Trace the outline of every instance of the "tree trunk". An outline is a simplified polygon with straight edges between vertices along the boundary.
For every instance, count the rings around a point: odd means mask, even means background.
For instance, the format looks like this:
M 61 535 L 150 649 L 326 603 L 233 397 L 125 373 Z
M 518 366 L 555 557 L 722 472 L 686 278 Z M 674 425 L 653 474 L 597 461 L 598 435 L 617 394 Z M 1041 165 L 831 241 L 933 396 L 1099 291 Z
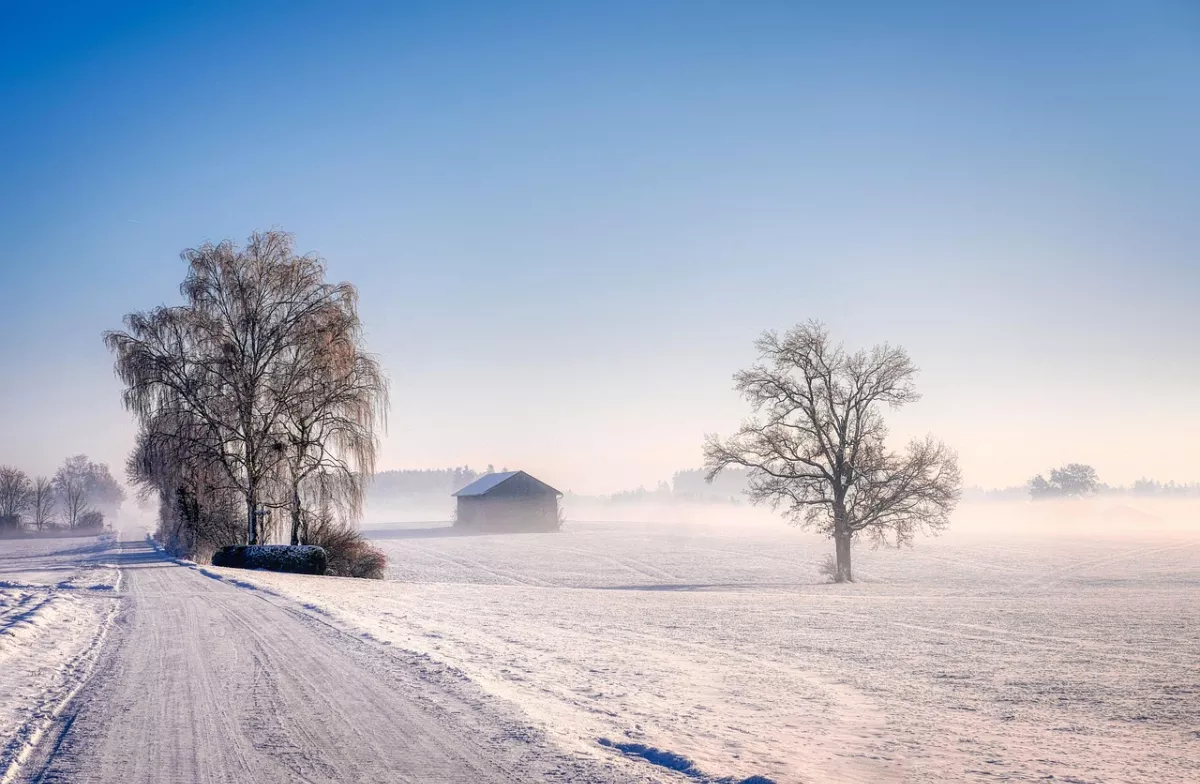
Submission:
M 248 533 L 247 544 L 252 545 L 259 544 L 256 540 L 257 532 L 257 524 L 256 505 L 257 507 L 256 488 L 252 478 L 249 482 L 246 497 L 248 517 Z
M 848 526 L 846 510 L 844 504 L 844 493 L 839 492 L 834 500 L 833 508 L 834 524 L 833 532 L 835 541 L 836 555 L 836 572 L 835 581 L 841 583 L 853 581 L 851 561 L 851 548 L 853 533 Z
M 293 487 L 293 494 L 291 508 L 291 545 L 300 545 L 301 502 L 298 485 Z
M 835 539 L 837 566 L 836 582 L 840 583 L 853 581 L 851 556 L 851 546 L 852 540 L 850 535 L 836 534 Z

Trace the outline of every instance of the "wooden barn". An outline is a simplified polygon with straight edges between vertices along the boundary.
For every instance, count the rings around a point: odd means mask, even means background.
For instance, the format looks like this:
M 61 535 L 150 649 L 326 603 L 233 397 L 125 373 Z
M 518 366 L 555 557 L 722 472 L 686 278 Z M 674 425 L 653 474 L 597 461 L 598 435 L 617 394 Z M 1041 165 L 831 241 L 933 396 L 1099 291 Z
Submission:
M 483 532 L 553 531 L 560 527 L 558 500 L 563 493 L 522 471 L 486 474 L 452 495 L 457 499 L 456 528 Z

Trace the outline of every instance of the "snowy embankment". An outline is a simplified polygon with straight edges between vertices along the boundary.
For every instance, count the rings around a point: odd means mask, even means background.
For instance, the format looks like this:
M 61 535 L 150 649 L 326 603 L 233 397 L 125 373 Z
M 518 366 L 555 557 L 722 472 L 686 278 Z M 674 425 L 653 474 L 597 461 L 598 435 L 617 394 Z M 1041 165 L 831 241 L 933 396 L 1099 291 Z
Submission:
M 444 538 L 400 532 L 374 534 L 390 558 L 390 583 L 241 572 L 236 575 L 387 644 L 424 654 L 459 669 L 489 691 L 514 703 L 561 745 L 571 751 L 617 760 L 631 771 L 669 781 L 768 780 L 837 782 L 1038 780 L 1158 782 L 1200 779 L 1200 535 L 1185 528 L 1110 530 L 1096 536 L 1077 526 L 1059 536 L 970 532 L 967 527 L 906 552 L 857 550 L 858 585 L 826 585 L 816 569 L 828 550 L 826 543 L 783 526 L 739 519 L 738 526 L 574 523 L 559 534 Z
M 91 538 L 0 540 L 0 740 L 0 781 L 7 782 L 33 743 L 86 677 L 94 663 L 115 609 L 120 572 L 105 561 L 115 544 L 109 539 Z

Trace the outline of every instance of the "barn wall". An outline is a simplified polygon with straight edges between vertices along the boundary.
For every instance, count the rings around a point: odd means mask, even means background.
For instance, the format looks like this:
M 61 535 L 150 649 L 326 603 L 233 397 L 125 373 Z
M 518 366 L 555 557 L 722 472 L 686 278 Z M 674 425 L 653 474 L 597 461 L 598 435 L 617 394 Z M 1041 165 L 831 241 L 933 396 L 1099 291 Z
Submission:
M 484 514 L 482 497 L 458 497 L 457 502 L 456 526 L 473 527 L 478 525 L 482 522 Z
M 458 501 L 458 517 L 455 525 L 485 531 L 545 531 L 556 530 L 558 526 L 558 507 L 556 495 L 531 495 L 523 497 L 502 497 L 489 494 L 481 497 L 460 497 Z

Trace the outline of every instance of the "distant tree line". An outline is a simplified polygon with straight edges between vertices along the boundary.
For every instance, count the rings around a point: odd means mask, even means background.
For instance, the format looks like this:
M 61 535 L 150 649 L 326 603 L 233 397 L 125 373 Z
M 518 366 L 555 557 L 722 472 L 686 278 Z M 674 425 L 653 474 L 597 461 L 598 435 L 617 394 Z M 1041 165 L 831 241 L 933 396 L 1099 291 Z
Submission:
M 354 286 L 325 281 L 325 261 L 314 255 L 296 255 L 292 235 L 271 231 L 253 234 L 242 249 L 227 241 L 182 252 L 187 272 L 180 289 L 184 303 L 127 314 L 123 328 L 103 335 L 125 389 L 123 400 L 141 426 L 126 471 L 141 495 L 159 500 L 159 535 L 170 548 L 195 553 L 234 543 L 257 544 L 282 541 L 301 544 L 343 540 L 360 513 L 367 484 L 373 476 L 378 440 L 387 410 L 388 384 L 375 357 L 365 351 Z
M 1151 479 L 1141 478 L 1127 488 L 1122 487 L 1112 488 L 1105 486 L 1101 486 L 1101 492 L 1127 493 L 1135 496 L 1150 497 L 1200 497 L 1200 483 L 1177 483 L 1173 481 L 1162 483 Z
M 703 469 L 678 470 L 672 477 L 672 493 L 675 498 L 682 500 L 709 502 L 731 502 L 736 503 L 745 500 L 745 494 L 749 487 L 749 470 L 740 468 L 729 468 L 714 477 L 711 482 L 706 481 L 707 472 Z
M 490 465 L 482 472 L 467 466 L 438 469 L 393 470 L 376 473 L 370 496 L 374 499 L 395 499 L 407 496 L 446 496 L 456 492 L 487 473 L 494 473 L 494 467 Z
M 1071 463 L 1050 471 L 1048 479 L 1039 473 L 1028 482 L 1029 492 L 1033 500 L 1041 500 L 1053 498 L 1077 498 L 1095 495 L 1099 486 L 1097 472 L 1089 464 Z
M 1200 497 L 1200 483 L 1165 483 L 1143 478 L 1128 486 L 1114 486 L 1097 481 L 1095 485 L 1070 479 L 1078 473 L 1068 465 L 1049 472 L 1049 476 L 1023 484 L 997 488 L 963 487 L 962 498 L 974 501 L 1028 500 L 1035 493 L 1039 499 L 1059 497 L 1083 497 L 1089 495 L 1131 495 L 1145 497 Z M 722 471 L 711 484 L 705 481 L 706 470 L 698 468 L 675 471 L 670 482 L 661 480 L 652 488 L 644 486 L 600 496 L 586 496 L 568 492 L 567 497 L 617 503 L 658 502 L 677 502 L 738 504 L 746 502 L 751 473 L 749 469 L 732 468 Z M 413 469 L 384 471 L 377 474 L 369 496 L 374 500 L 401 500 L 407 497 L 422 496 L 444 498 L 495 469 L 490 464 L 485 470 L 478 470 L 465 466 L 441 469 Z
M 717 503 L 739 503 L 743 501 L 748 479 L 746 470 L 732 469 L 724 473 L 711 484 L 705 482 L 704 469 L 686 469 L 675 472 L 670 483 L 660 480 L 652 490 L 643 486 L 594 498 L 620 503 L 646 501 L 683 501 Z M 430 497 L 443 498 L 456 492 L 482 476 L 496 472 L 496 468 L 489 464 L 485 469 L 479 470 L 466 466 L 438 469 L 409 469 L 378 472 L 369 492 L 371 501 L 393 501 L 416 497 Z M 567 495 L 576 498 L 586 497 L 568 491 Z M 509 470 L 506 466 L 499 471 Z
M 1128 485 L 1110 485 L 1100 480 L 1094 468 L 1085 464 L 1072 463 L 1034 477 L 1024 484 L 990 489 L 974 486 L 964 489 L 964 497 L 980 501 L 1016 500 L 1021 499 L 1043 500 L 1100 496 L 1124 496 L 1173 498 L 1200 497 L 1200 483 L 1179 483 L 1172 481 L 1165 483 L 1143 477 Z
M 660 480 L 653 489 L 641 486 L 631 490 L 621 491 L 605 496 L 604 500 L 616 503 L 655 502 L 668 502 L 737 504 L 745 501 L 749 480 L 749 471 L 736 468 L 723 472 L 710 483 L 705 481 L 705 469 L 683 469 L 674 473 L 670 483 Z
M 1088 464 L 1070 463 L 1049 472 L 1048 477 L 1038 473 L 1024 487 L 1033 500 L 1044 500 L 1058 498 L 1081 498 L 1100 495 L 1129 495 L 1141 497 L 1200 497 L 1200 483 L 1178 484 L 1174 482 L 1163 483 L 1143 477 L 1129 486 L 1114 486 L 1101 482 L 1095 469 Z
M 631 490 L 619 491 L 603 497 L 603 500 L 615 503 L 656 502 L 667 502 L 677 500 L 669 483 L 660 480 L 653 490 L 640 486 Z M 581 496 L 573 496 L 578 498 Z
M 125 492 L 112 476 L 107 465 L 91 461 L 84 455 L 76 455 L 66 459 L 53 476 L 30 476 L 17 467 L 0 466 L 0 534 L 13 534 L 24 530 L 43 531 L 58 529 L 89 530 L 103 528 L 106 514 L 115 514 L 125 499 Z

